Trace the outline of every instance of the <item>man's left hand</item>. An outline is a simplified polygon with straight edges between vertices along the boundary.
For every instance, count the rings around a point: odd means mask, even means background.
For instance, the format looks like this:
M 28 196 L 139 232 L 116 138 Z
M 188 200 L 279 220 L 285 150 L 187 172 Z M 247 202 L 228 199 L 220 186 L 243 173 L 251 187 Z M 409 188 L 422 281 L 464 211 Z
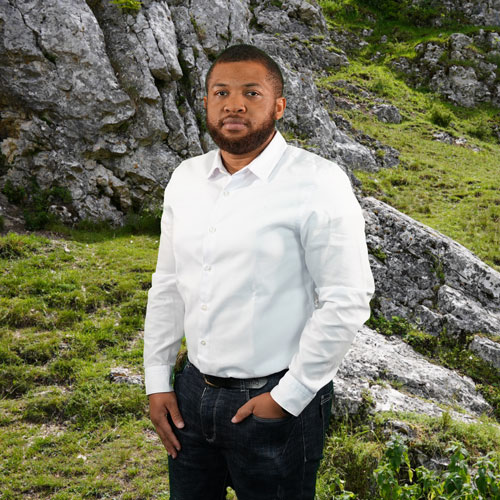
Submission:
M 239 408 L 237 412 L 232 419 L 231 422 L 238 423 L 242 421 L 252 414 L 258 417 L 268 419 L 279 419 L 285 417 L 287 414 L 279 404 L 274 401 L 269 392 L 267 392 L 250 399 L 249 401 Z

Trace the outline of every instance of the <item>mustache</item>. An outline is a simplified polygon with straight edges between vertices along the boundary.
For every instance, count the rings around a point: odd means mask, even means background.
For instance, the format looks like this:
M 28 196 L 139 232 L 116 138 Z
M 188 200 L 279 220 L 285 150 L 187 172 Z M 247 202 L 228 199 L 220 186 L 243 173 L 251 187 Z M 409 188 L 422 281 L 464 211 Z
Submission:
M 249 126 L 249 122 L 240 116 L 234 115 L 227 115 L 227 116 L 219 120 L 218 120 L 217 124 L 220 128 L 221 127 L 226 123 L 236 123 L 245 125 Z

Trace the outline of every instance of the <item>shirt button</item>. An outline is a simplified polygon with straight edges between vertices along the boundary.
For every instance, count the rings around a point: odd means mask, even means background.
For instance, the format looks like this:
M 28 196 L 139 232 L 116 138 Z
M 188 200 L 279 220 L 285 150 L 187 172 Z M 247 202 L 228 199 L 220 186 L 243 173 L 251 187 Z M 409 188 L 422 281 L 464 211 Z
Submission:
M 223 194 L 224 198 L 225 197 L 229 196 L 230 193 L 228 191 L 224 191 Z
M 205 271 L 211 271 L 211 269 L 212 269 L 210 265 L 205 265 L 204 268 Z
M 201 340 L 200 344 L 201 342 L 201 345 L 205 346 L 206 345 L 206 341 L 205 340 Z
M 202 310 L 205 311 L 209 308 L 208 307 L 206 304 L 203 304 L 201 307 Z
M 213 233 L 216 232 L 216 228 L 212 226 L 210 227 L 209 228 L 209 232 Z

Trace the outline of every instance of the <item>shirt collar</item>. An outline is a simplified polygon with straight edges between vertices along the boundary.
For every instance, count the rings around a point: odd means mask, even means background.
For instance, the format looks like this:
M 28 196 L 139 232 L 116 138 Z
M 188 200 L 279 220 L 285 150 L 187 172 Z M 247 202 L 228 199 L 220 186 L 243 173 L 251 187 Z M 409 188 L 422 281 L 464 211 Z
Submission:
M 267 181 L 272 171 L 285 151 L 287 144 L 280 132 L 277 129 L 274 137 L 264 150 L 250 163 L 242 169 L 249 171 L 262 180 Z M 210 169 L 207 175 L 207 178 L 212 178 L 221 173 L 228 173 L 221 160 L 220 150 L 217 151 Z

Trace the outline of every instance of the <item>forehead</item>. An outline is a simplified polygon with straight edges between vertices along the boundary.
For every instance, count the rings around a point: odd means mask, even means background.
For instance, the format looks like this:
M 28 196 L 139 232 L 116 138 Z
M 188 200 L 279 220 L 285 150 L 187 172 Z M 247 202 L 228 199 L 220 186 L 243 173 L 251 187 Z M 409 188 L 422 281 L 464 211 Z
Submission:
M 225 62 L 216 64 L 213 68 L 208 84 L 209 87 L 222 84 L 233 86 L 243 86 L 249 83 L 254 83 L 266 87 L 271 87 L 269 72 L 267 68 L 262 63 L 255 61 L 240 61 L 238 62 Z

